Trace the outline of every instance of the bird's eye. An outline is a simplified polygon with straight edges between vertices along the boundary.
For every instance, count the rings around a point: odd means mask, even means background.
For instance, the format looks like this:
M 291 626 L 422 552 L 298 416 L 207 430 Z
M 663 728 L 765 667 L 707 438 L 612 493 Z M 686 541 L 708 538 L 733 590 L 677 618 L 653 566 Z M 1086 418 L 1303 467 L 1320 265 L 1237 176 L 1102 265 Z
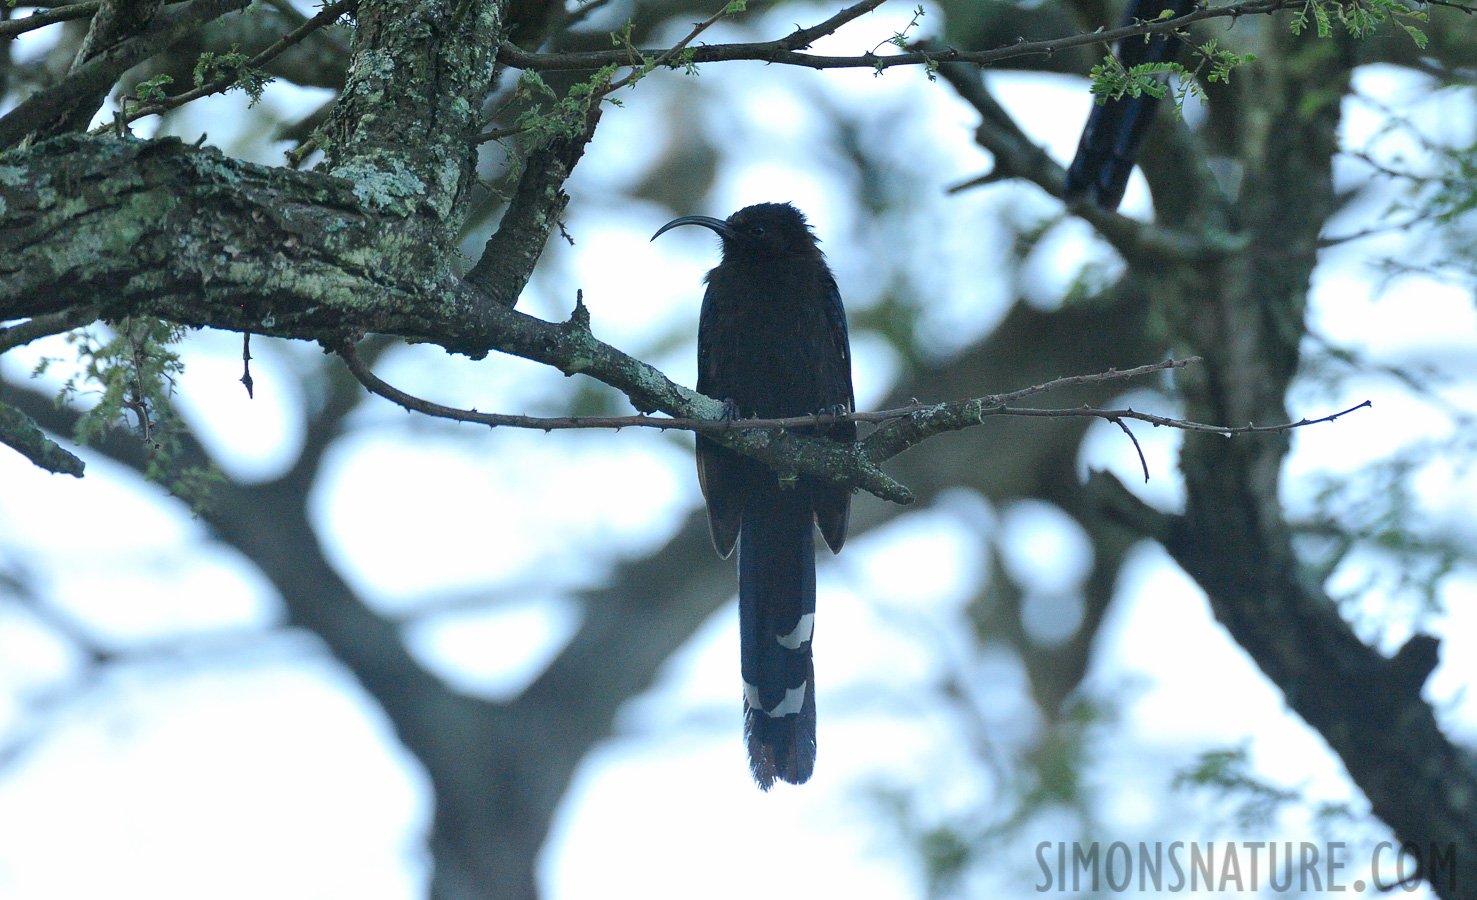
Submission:
M 761 225 L 756 225 L 751 228 L 751 233 L 755 235 L 761 235 L 765 233 L 765 228 Z

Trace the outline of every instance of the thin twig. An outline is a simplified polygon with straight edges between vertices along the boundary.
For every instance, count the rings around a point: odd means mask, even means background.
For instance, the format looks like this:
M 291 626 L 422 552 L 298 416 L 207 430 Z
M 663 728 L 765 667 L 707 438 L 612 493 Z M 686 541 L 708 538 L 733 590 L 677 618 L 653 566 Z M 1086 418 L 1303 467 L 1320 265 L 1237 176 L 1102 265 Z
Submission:
M 149 411 L 147 389 L 144 382 L 145 356 L 135 331 L 135 323 L 133 319 L 128 319 L 127 336 L 131 348 L 134 371 L 133 398 L 132 402 L 124 402 L 124 406 L 133 409 L 139 421 L 139 428 L 143 442 L 153 444 L 153 430 Z
M 637 78 L 665 64 L 679 53 L 703 32 L 729 14 L 730 6 L 726 3 L 722 8 L 703 21 L 694 25 L 693 29 L 681 40 L 648 64 L 643 64 L 635 68 L 623 78 L 608 85 L 601 93 L 605 95 L 612 93 L 630 83 Z
M 950 61 L 989 65 L 1026 56 L 1045 56 L 1081 46 L 1111 43 L 1127 37 L 1176 32 L 1196 22 L 1219 18 L 1272 13 L 1297 4 L 1297 0 L 1246 0 L 1219 7 L 1204 7 L 1172 19 L 1139 22 L 1113 29 L 1107 29 L 1050 40 L 1022 41 L 994 49 L 973 52 L 955 49 L 909 51 L 883 56 L 867 53 L 856 56 L 820 56 L 798 52 L 820 36 L 834 30 L 842 23 L 830 24 L 846 16 L 854 19 L 863 6 L 863 13 L 880 4 L 877 0 L 868 0 L 813 28 L 799 30 L 781 39 L 765 42 L 707 45 L 695 48 L 689 61 L 696 63 L 742 60 L 751 60 L 821 69 L 842 68 L 872 68 L 877 70 L 904 65 L 934 65 Z M 646 59 L 662 56 L 669 51 L 632 49 L 544 54 L 530 53 L 505 41 L 499 49 L 499 61 L 514 68 L 544 71 L 597 69 L 609 64 L 643 67 Z
M 624 77 L 606 86 L 598 92 L 597 99 L 605 97 L 668 63 L 702 33 L 730 14 L 730 5 L 726 5 L 702 22 L 696 23 L 691 31 L 673 46 L 658 53 L 654 59 L 649 53 L 628 48 L 627 61 L 615 60 L 616 64 L 632 66 L 632 70 Z M 850 21 L 870 12 L 882 4 L 886 0 L 863 0 L 809 29 L 799 29 L 784 40 L 802 46 L 809 46 L 810 41 L 830 33 Z M 516 125 L 482 132 L 473 141 L 478 144 L 498 141 L 521 134 L 526 128 Z M 515 45 L 506 42 L 500 52 L 500 60 L 521 69 L 517 64 L 501 58 L 509 52 L 524 53 Z M 637 54 L 633 60 L 630 53 Z
M 350 344 L 334 349 L 345 361 L 352 374 L 371 392 L 410 410 L 440 418 L 495 427 L 514 427 L 548 431 L 579 429 L 619 429 L 629 427 L 648 427 L 709 432 L 767 429 L 793 429 L 848 421 L 877 424 L 956 404 L 914 404 L 904 407 L 881 411 L 771 418 L 731 419 L 696 419 L 649 415 L 545 417 L 483 412 L 454 408 L 413 396 L 385 382 L 373 373 Z M 1005 402 L 1071 385 L 1087 384 L 1134 377 L 1155 372 L 1180 368 L 1200 360 L 1199 356 L 1181 360 L 1171 360 L 1120 371 L 1115 369 L 1097 374 L 1065 377 L 1021 390 L 958 403 L 978 403 L 1002 414 L 1033 414 L 1029 411 L 1005 407 Z M 1055 411 L 1070 416 L 1082 415 L 1082 410 Z M 1143 417 L 1130 411 L 1129 417 Z
M 248 5 L 251 0 L 192 0 L 153 15 L 147 29 L 95 55 L 60 82 L 30 95 L 0 119 L 0 147 L 10 148 L 55 120 L 59 111 L 70 110 L 76 104 L 106 93 L 106 88 L 125 72 L 197 31 L 208 23 Z M 110 125 L 101 126 L 98 133 L 106 133 Z
M 316 15 L 258 54 L 245 64 L 245 68 L 253 69 L 259 68 L 317 31 L 334 23 L 342 16 L 357 6 L 358 0 L 339 0 L 324 8 Z M 206 96 L 225 91 L 236 81 L 233 73 L 161 101 L 138 107 L 126 113 L 122 118 L 123 125 L 148 116 L 160 114 Z M 106 126 L 101 126 L 92 133 L 106 130 Z
M 1122 430 L 1130 439 L 1137 453 L 1142 467 L 1145 483 L 1150 482 L 1150 474 L 1146 459 L 1142 449 L 1136 437 L 1131 430 L 1122 419 L 1111 419 L 1114 423 L 1118 425 Z
M 1338 236 L 1320 238 L 1316 245 L 1318 249 L 1326 249 L 1348 243 L 1386 234 L 1407 231 L 1416 225 L 1424 222 L 1430 217 L 1417 217 L 1405 222 L 1370 227 Z
M 1204 361 L 1201 357 L 1193 356 L 1182 359 L 1170 359 L 1121 371 L 1115 368 L 1097 374 L 1061 377 L 1048 382 L 1004 394 L 995 395 L 988 399 L 997 401 L 1002 405 L 1009 402 L 1071 385 L 1088 384 L 1137 377 L 1154 373 L 1182 368 Z
M 849 448 L 822 440 L 828 454 L 846 453 L 845 460 L 813 460 L 803 464 L 805 468 L 851 484 L 850 478 L 869 477 L 873 483 L 860 485 L 881 497 L 905 503 L 912 501 L 909 491 L 880 475 L 879 464 L 935 435 L 975 427 L 992 415 L 1055 418 L 1099 418 L 1115 423 L 1131 437 L 1147 479 L 1150 473 L 1142 448 L 1124 420 L 1141 420 L 1153 425 L 1224 435 L 1275 433 L 1332 420 L 1369 405 L 1369 401 L 1325 417 L 1280 425 L 1231 427 L 1201 424 L 1127 409 L 1099 409 L 1088 407 L 1053 409 L 1010 407 L 1003 401 L 1041 393 L 1066 385 L 1094 383 L 1182 367 L 1197 359 L 1170 360 L 1133 369 L 1062 378 L 1010 393 L 948 403 L 920 404 L 872 413 L 828 414 L 770 419 L 692 419 L 642 414 L 612 417 L 544 417 L 482 412 L 445 406 L 408 394 L 376 377 L 351 344 L 345 343 L 334 347 L 353 375 L 370 391 L 409 410 L 444 419 L 496 427 L 516 427 L 547 431 L 572 429 L 648 427 L 710 433 L 773 431 L 829 425 L 846 421 L 881 424 L 877 430 Z M 847 474 L 837 474 L 828 467 L 837 465 Z
M 335 348 L 350 370 L 369 391 L 412 411 L 450 420 L 497 427 L 513 427 L 537 430 L 610 429 L 645 427 L 710 432 L 795 429 L 849 422 L 879 424 L 925 415 L 931 418 L 963 412 L 977 420 L 990 416 L 1066 418 L 1089 417 L 1111 420 L 1134 419 L 1158 426 L 1225 435 L 1274 433 L 1334 419 L 1370 404 L 1369 400 L 1349 409 L 1318 419 L 1271 426 L 1248 425 L 1237 427 L 1210 425 L 1125 409 L 1105 409 L 1086 407 L 1059 409 L 1010 407 L 1007 402 L 1067 386 L 1124 379 L 1183 367 L 1199 361 L 1199 357 L 1167 361 L 1120 371 L 1115 369 L 1096 374 L 1065 377 L 1013 392 L 945 403 L 917 403 L 882 411 L 769 418 L 725 419 L 697 419 L 650 415 L 541 417 L 453 408 L 409 394 L 377 378 L 350 344 Z
M 981 411 L 980 416 L 997 415 L 1021 417 L 1066 418 L 1080 417 L 1105 419 L 1111 421 L 1122 418 L 1146 422 L 1157 427 L 1165 427 L 1192 432 L 1214 434 L 1229 438 L 1239 435 L 1266 434 L 1280 433 L 1311 425 L 1330 422 L 1362 408 L 1372 408 L 1372 401 L 1366 400 L 1356 405 L 1332 414 L 1314 419 L 1303 418 L 1295 422 L 1272 425 L 1258 425 L 1252 424 L 1232 427 L 1195 422 L 1136 411 L 1130 408 L 1108 409 L 1085 407 L 1066 409 L 1003 407 L 989 408 Z

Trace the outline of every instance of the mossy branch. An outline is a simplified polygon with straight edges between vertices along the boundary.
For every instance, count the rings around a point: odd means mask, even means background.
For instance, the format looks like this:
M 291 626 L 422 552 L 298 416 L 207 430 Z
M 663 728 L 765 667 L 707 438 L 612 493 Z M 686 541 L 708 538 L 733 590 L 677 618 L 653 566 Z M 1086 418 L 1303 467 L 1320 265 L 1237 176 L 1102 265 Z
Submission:
M 0 442 L 10 447 L 44 470 L 59 474 L 66 474 L 81 478 L 84 472 L 84 464 L 81 459 L 66 450 L 46 436 L 38 426 L 22 412 L 4 403 L 0 403 Z

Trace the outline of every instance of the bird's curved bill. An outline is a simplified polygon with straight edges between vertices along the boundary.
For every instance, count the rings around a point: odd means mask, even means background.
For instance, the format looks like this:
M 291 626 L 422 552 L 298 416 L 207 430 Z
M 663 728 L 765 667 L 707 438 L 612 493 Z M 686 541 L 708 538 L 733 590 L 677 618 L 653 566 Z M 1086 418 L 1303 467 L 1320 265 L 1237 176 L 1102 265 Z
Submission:
M 695 215 L 677 218 L 663 225 L 652 237 L 653 241 L 664 233 L 674 228 L 685 225 L 700 225 L 714 231 L 724 238 L 728 238 L 734 235 L 733 229 L 724 221 L 713 217 Z

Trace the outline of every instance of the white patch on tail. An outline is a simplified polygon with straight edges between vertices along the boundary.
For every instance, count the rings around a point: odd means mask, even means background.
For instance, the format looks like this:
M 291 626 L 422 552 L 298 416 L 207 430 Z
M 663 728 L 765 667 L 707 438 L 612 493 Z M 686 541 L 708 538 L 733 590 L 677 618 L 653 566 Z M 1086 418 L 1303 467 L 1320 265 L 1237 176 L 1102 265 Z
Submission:
M 775 718 L 793 714 L 797 714 L 801 711 L 806 694 L 807 685 L 803 684 L 796 688 L 788 689 L 783 700 L 775 706 L 774 710 L 764 710 L 761 704 L 758 687 L 745 681 L 744 686 L 744 693 L 745 701 L 749 708 L 763 712 L 771 718 Z
M 814 613 L 801 615 L 795 628 L 790 634 L 783 636 L 777 636 L 776 639 L 781 646 L 789 650 L 798 650 L 802 644 L 811 641 L 813 634 L 815 617 Z

